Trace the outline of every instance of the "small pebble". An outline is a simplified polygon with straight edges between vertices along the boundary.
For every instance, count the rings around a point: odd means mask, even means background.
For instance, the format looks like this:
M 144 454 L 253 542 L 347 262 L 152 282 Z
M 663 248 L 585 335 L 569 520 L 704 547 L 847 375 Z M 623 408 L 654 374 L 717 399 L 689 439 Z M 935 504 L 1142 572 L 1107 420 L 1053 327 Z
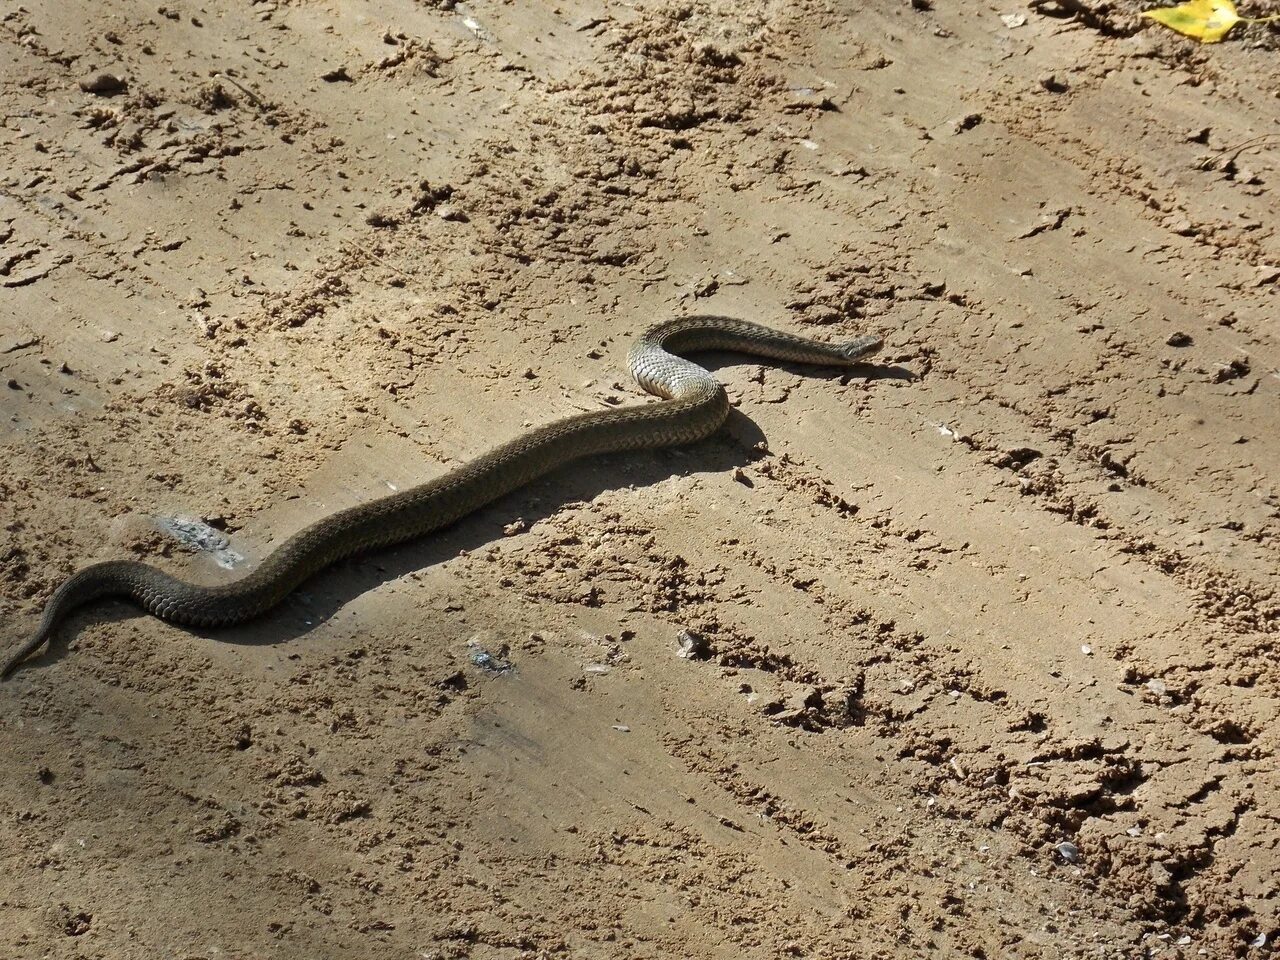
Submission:
M 1068 841 L 1063 841 L 1058 844 L 1055 849 L 1059 856 L 1065 861 L 1069 863 L 1074 863 L 1078 861 L 1079 857 L 1079 851 L 1076 845 Z
M 81 79 L 78 84 L 84 92 L 102 95 L 108 95 L 121 92 L 126 88 L 126 81 L 118 76 L 104 72 Z
M 612 729 L 619 732 L 628 733 L 632 730 L 629 726 L 621 724 L 612 725 Z
M 1183 347 L 1190 346 L 1193 342 L 1193 338 L 1189 335 L 1180 331 L 1171 334 L 1166 340 L 1167 345 L 1175 347 Z

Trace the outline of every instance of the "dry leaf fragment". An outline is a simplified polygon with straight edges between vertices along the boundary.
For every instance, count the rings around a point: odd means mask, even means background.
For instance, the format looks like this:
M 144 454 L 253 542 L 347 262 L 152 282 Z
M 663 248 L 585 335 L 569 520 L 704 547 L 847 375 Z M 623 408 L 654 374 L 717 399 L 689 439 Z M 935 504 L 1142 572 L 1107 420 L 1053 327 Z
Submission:
M 1275 16 L 1255 19 L 1240 17 L 1232 0 L 1189 0 L 1179 5 L 1169 8 L 1160 8 L 1143 11 L 1142 15 L 1158 22 L 1178 32 L 1196 39 L 1203 43 L 1213 43 L 1221 41 L 1238 23 L 1245 22 L 1251 23 L 1279 19 Z
M 1176 7 L 1147 10 L 1142 15 L 1157 21 L 1174 30 L 1197 39 L 1204 43 L 1219 42 L 1241 20 L 1231 0 L 1191 0 Z

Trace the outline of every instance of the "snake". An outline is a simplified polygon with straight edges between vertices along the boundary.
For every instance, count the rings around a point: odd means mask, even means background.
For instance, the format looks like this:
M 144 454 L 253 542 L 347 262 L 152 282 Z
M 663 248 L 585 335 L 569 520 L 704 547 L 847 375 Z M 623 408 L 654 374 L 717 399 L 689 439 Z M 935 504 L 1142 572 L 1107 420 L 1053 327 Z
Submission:
M 824 343 L 742 319 L 715 315 L 696 315 L 669 320 L 650 327 L 636 339 L 628 351 L 628 366 L 637 383 L 660 401 L 572 415 L 527 432 L 435 478 L 415 486 L 323 517 L 288 538 L 243 577 L 218 585 L 192 584 L 138 560 L 112 560 L 87 566 L 65 579 L 51 594 L 33 634 L 2 662 L 0 679 L 8 675 L 56 633 L 72 611 L 103 598 L 126 598 L 161 620 L 188 627 L 212 628 L 236 625 L 265 614 L 312 576 L 344 559 L 435 533 L 499 498 L 568 463 L 587 456 L 689 444 L 707 438 L 725 423 L 731 405 L 724 386 L 707 370 L 680 354 L 708 351 L 733 351 L 790 363 L 852 367 L 882 349 L 882 338 L 863 334 L 845 342 Z

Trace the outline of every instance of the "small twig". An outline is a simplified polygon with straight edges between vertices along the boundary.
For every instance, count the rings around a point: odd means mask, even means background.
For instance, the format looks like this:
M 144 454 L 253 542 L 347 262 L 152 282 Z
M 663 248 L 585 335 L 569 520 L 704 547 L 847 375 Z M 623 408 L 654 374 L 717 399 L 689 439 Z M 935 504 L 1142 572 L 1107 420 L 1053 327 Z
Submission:
M 267 104 L 262 100 L 247 87 L 228 73 L 214 73 L 215 79 L 222 79 L 229 82 L 243 93 L 257 106 L 262 109 L 268 109 Z
M 413 279 L 411 274 L 396 266 L 388 262 L 370 250 L 357 246 L 354 242 L 347 240 L 343 240 L 342 244 L 347 248 L 349 252 L 361 255 L 377 263 L 407 279 Z
M 1245 140 L 1238 144 L 1221 149 L 1213 156 L 1203 159 L 1197 166 L 1201 169 L 1221 169 L 1232 163 L 1246 150 L 1267 145 L 1271 142 L 1280 138 L 1280 134 L 1264 134 Z
M 36 336 L 30 336 L 28 338 L 14 342 L 0 349 L 0 353 L 6 354 L 16 352 L 39 344 L 42 342 L 40 337 Z

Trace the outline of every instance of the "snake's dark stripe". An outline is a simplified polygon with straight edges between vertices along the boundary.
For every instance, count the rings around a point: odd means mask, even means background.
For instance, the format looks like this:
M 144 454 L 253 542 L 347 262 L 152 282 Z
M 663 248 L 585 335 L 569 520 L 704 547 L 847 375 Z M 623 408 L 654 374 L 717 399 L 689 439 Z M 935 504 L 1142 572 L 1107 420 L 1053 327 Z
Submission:
M 840 344 L 824 344 L 742 320 L 716 316 L 692 316 L 663 323 L 645 332 L 631 348 L 627 363 L 643 389 L 664 399 L 658 403 L 572 416 L 531 431 L 442 476 L 408 490 L 333 514 L 303 529 L 269 554 L 254 571 L 231 583 L 217 586 L 192 585 L 146 564 L 133 561 L 112 561 L 89 566 L 70 577 L 51 595 L 35 633 L 2 663 L 1 678 L 44 643 L 72 610 L 101 597 L 128 597 L 156 616 L 177 624 L 210 627 L 242 623 L 271 609 L 309 577 L 343 558 L 416 538 L 439 529 L 568 462 L 587 455 L 686 444 L 707 437 L 725 421 L 730 407 L 723 386 L 705 369 L 674 354 L 711 349 L 735 351 L 799 363 L 850 366 L 875 353 L 883 345 L 879 337 L 865 336 Z

